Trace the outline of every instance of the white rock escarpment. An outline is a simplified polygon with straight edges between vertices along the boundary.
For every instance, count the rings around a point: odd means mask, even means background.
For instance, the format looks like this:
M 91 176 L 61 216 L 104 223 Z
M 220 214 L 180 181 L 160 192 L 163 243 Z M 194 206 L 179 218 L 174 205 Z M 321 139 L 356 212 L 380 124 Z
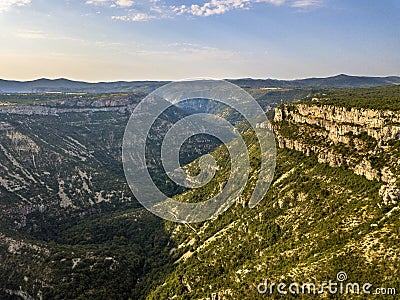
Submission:
M 319 163 L 325 163 L 333 167 L 346 166 L 356 174 L 363 176 L 369 180 L 376 180 L 385 183 L 381 189 L 380 194 L 383 199 L 383 204 L 387 205 L 397 203 L 400 193 L 396 185 L 398 181 L 400 168 L 400 158 L 397 146 L 388 146 L 388 142 L 395 142 L 400 140 L 400 113 L 395 111 L 347 108 L 323 105 L 291 104 L 281 106 L 275 109 L 274 128 L 278 147 L 300 151 L 308 156 L 316 155 Z

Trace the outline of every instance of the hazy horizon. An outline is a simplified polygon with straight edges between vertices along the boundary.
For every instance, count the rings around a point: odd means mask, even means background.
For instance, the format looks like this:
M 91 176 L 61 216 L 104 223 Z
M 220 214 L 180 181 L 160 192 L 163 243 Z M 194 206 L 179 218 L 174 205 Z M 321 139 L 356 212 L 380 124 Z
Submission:
M 400 75 L 395 74 L 383 75 L 382 76 L 378 75 L 365 75 L 359 74 L 355 75 L 351 74 L 340 73 L 326 76 L 316 76 L 297 78 L 277 78 L 267 77 L 263 78 L 249 77 L 243 77 L 221 78 L 183 78 L 177 80 L 200 79 L 204 79 L 227 80 L 238 80 L 242 79 L 257 80 L 269 80 L 288 81 L 292 81 L 310 79 L 319 79 L 330 78 L 338 76 L 343 75 L 351 77 L 364 77 L 371 78 L 375 77 L 379 78 L 396 77 L 400 77 Z M 23 80 L 4 78 L 0 78 L 0 80 L 8 81 L 23 82 L 31 82 L 41 80 L 49 80 L 53 81 L 60 80 L 65 80 L 77 82 L 94 83 L 101 83 L 124 82 L 138 82 L 142 81 L 144 82 L 148 81 L 150 82 L 175 81 L 176 79 L 133 79 L 101 80 L 94 80 L 96 81 L 89 80 L 85 80 L 63 77 L 38 77 L 36 78 Z

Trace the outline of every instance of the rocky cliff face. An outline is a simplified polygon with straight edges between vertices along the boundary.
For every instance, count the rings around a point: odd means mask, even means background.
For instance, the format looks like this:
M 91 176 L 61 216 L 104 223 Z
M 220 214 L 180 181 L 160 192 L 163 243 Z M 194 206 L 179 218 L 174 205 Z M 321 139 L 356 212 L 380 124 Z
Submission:
M 376 180 L 384 183 L 381 193 L 386 204 L 398 201 L 398 191 L 400 158 L 399 151 L 400 129 L 400 113 L 396 111 L 348 108 L 324 105 L 320 106 L 309 104 L 295 104 L 293 105 L 284 105 L 275 109 L 274 128 L 276 133 L 277 143 L 280 148 L 286 148 L 300 151 L 307 155 L 316 155 L 319 162 L 328 164 L 332 167 L 346 167 L 352 170 L 355 174 L 363 176 L 370 180 Z
M 145 96 L 145 94 L 139 93 L 114 99 L 112 96 L 94 100 L 84 100 L 77 98 L 54 100 L 42 103 L 31 105 L 13 105 L 9 104 L 5 105 L 0 105 L 0 114 L 38 115 L 46 115 L 55 116 L 66 113 L 83 113 L 106 112 L 112 112 L 123 113 L 132 112 L 136 106 Z M 1 131 L 1 124 L 0 129 Z
M 349 139 L 346 135 L 350 134 L 357 135 L 365 133 L 377 140 L 385 142 L 396 139 L 400 139 L 400 113 L 391 111 L 383 111 L 367 109 L 358 109 L 354 108 L 348 109 L 343 107 L 327 106 L 316 106 L 304 104 L 300 104 L 292 106 L 284 106 L 276 109 L 275 114 L 275 121 L 278 122 L 285 120 L 290 120 L 295 123 L 302 124 L 315 125 L 326 130 L 326 137 L 335 142 L 341 142 L 348 143 Z

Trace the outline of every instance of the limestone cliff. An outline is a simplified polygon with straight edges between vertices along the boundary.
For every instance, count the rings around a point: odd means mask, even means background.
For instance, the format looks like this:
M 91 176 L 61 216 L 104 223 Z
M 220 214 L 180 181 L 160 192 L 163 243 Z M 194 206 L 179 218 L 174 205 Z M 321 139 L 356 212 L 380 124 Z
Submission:
M 395 139 L 400 139 L 400 113 L 391 111 L 383 111 L 367 109 L 358 109 L 354 108 L 348 109 L 343 107 L 327 106 L 321 106 L 302 104 L 287 106 L 286 105 L 275 110 L 275 121 L 291 120 L 296 123 L 302 124 L 315 125 L 325 129 L 327 133 L 326 136 L 334 142 L 348 142 L 347 134 L 359 135 L 364 132 L 379 141 L 387 141 Z
M 277 145 L 281 148 L 287 148 L 302 152 L 306 155 L 316 155 L 319 162 L 328 164 L 332 167 L 349 167 L 355 174 L 364 176 L 369 180 L 376 180 L 384 183 L 382 193 L 385 204 L 397 201 L 398 195 L 399 174 L 400 158 L 399 152 L 400 128 L 400 113 L 396 111 L 349 108 L 326 105 L 318 106 L 310 103 L 283 105 L 275 109 L 274 128 L 277 140 Z

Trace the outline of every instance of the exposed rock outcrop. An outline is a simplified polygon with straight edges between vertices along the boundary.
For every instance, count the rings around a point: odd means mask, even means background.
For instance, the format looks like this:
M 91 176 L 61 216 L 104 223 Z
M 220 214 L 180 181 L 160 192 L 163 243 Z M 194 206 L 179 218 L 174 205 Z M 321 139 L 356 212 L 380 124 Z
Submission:
M 132 112 L 136 106 L 145 96 L 144 94 L 137 94 L 117 99 L 112 98 L 108 98 L 93 100 L 70 99 L 66 100 L 55 100 L 35 105 L 14 105 L 0 106 L 0 113 L 27 115 L 54 115 L 54 116 L 65 113 L 106 112 L 112 111 L 121 113 Z M 0 130 L 2 130 L 3 124 L 0 124 Z
M 344 139 L 345 134 L 351 134 L 358 135 L 364 132 L 379 141 L 388 141 L 394 139 L 400 139 L 400 113 L 389 111 L 382 111 L 366 109 L 354 109 L 356 108 L 347 109 L 342 107 L 328 106 L 320 106 L 301 104 L 291 106 L 283 106 L 275 110 L 275 121 L 278 122 L 289 119 L 298 124 L 304 124 L 315 125 L 325 129 L 328 133 L 328 137 L 335 142 L 344 142 L 349 139 Z
M 383 185 L 380 190 L 379 193 L 380 195 L 383 199 L 383 204 L 386 205 L 396 205 L 398 202 L 400 198 L 400 189 L 398 188 L 394 185 Z
M 396 146 L 388 147 L 388 142 L 400 140 L 400 112 L 385 111 L 327 106 L 322 106 L 303 104 L 282 105 L 275 109 L 274 128 L 278 146 L 282 148 L 286 148 L 299 151 L 308 156 L 316 155 L 319 163 L 325 163 L 333 167 L 345 166 L 352 170 L 355 174 L 363 176 L 369 180 L 376 180 L 388 184 L 383 186 L 380 193 L 385 205 L 397 203 L 400 192 L 396 185 L 400 174 L 396 174 L 400 168 L 400 159 L 397 151 L 393 152 Z

